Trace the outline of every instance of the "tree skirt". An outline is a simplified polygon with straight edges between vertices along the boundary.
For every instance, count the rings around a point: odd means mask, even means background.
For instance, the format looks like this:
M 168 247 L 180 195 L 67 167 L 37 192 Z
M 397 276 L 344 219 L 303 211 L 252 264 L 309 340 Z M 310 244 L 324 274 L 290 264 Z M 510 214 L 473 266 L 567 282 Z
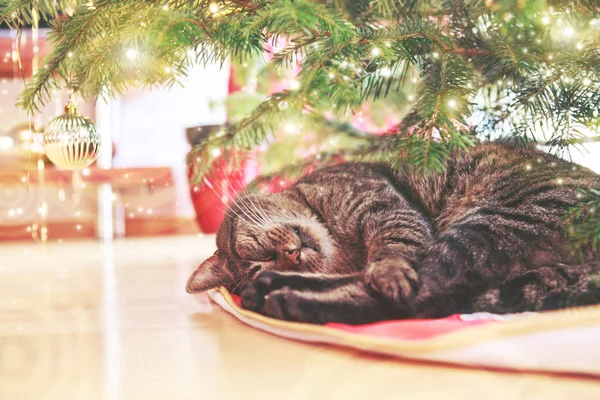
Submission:
M 506 315 L 483 314 L 453 315 L 443 319 L 386 321 L 362 325 L 350 325 L 335 323 L 320 325 L 283 321 L 267 317 L 241 308 L 237 296 L 232 296 L 224 287 L 209 291 L 210 298 L 225 310 L 245 324 L 278 336 L 306 342 L 324 343 L 356 349 L 366 352 L 422 361 L 457 364 L 472 367 L 510 370 L 591 375 L 600 378 L 600 306 L 583 307 L 557 311 Z

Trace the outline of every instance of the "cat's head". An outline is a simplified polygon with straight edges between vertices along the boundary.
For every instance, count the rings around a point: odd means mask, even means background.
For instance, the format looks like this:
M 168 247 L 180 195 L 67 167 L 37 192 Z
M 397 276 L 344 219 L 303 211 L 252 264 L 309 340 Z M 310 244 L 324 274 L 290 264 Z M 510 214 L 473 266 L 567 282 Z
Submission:
M 265 270 L 327 272 L 329 261 L 332 255 L 332 244 L 327 230 L 312 214 L 306 206 L 282 194 L 250 195 L 241 197 L 229 208 L 217 233 L 217 251 L 201 264 L 188 280 L 186 290 L 191 293 L 199 293 L 218 286 L 224 286 L 233 291 L 244 281 L 251 279 L 259 272 Z

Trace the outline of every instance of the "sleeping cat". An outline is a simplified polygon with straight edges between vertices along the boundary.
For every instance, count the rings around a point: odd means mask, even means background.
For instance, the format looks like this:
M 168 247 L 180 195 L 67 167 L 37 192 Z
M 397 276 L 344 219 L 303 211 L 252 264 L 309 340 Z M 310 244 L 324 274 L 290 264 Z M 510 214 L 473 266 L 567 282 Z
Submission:
M 425 176 L 408 172 L 398 173 L 382 163 L 348 163 L 324 168 L 302 178 L 293 187 L 276 194 L 243 195 L 229 209 L 217 235 L 217 252 L 198 267 L 187 283 L 187 292 L 196 293 L 221 285 L 240 295 L 242 307 L 276 318 L 313 323 L 341 322 L 357 324 L 389 319 L 446 316 L 453 313 L 484 312 L 504 313 L 550 309 L 567 306 L 600 303 L 600 256 L 588 249 L 582 260 L 573 255 L 568 246 L 562 219 L 565 211 L 577 202 L 577 188 L 600 187 L 600 176 L 586 169 L 532 149 L 519 149 L 497 144 L 483 144 L 449 162 L 445 172 Z

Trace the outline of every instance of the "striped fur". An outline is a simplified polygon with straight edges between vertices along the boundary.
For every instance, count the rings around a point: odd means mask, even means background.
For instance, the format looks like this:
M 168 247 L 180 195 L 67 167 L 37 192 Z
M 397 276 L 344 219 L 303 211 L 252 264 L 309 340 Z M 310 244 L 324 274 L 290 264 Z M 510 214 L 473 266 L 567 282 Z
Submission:
M 586 169 L 541 152 L 495 144 L 485 144 L 460 157 L 451 160 L 445 173 L 423 176 L 407 172 L 398 174 L 384 164 L 350 163 L 325 168 L 303 178 L 290 188 L 278 194 L 243 196 L 231 207 L 217 235 L 218 252 L 197 269 L 188 282 L 188 291 L 197 292 L 222 284 L 241 294 L 244 307 L 283 319 L 321 323 L 330 322 L 363 323 L 392 318 L 445 316 L 452 313 L 480 311 L 501 312 L 529 311 L 600 302 L 600 285 L 596 276 L 600 271 L 599 255 L 588 251 L 582 266 L 568 247 L 562 217 L 566 209 L 577 203 L 577 188 L 600 187 L 600 176 Z

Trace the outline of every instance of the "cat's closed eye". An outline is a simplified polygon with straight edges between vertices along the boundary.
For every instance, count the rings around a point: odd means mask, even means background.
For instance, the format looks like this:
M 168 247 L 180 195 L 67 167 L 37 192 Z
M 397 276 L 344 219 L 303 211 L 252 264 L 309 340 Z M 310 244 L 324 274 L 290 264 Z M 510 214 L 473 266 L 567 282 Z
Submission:
M 277 254 L 276 252 L 272 252 L 267 259 L 263 260 L 266 261 L 275 261 L 277 258 Z
M 263 257 L 259 258 L 253 259 L 253 261 L 261 262 L 265 262 L 276 261 L 278 256 L 277 253 L 278 252 L 273 251 L 272 252 Z
M 248 277 L 250 278 L 253 278 L 262 268 L 262 266 L 258 265 L 254 265 L 250 270 L 248 273 Z

